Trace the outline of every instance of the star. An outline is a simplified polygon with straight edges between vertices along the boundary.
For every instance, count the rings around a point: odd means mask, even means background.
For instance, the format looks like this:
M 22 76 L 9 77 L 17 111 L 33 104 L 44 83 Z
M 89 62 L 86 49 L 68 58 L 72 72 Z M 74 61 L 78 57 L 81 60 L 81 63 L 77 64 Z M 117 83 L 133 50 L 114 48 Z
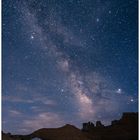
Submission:
M 36 32 L 33 31 L 30 36 L 30 39 L 33 40 L 35 38 Z
M 61 89 L 61 93 L 65 92 L 64 91 L 64 89 Z
M 34 35 L 31 35 L 30 38 L 32 41 L 34 39 Z
M 112 12 L 110 9 L 108 13 L 111 14 Z
M 122 92 L 122 89 L 120 88 L 118 88 L 116 92 L 119 94 L 123 93 Z
M 27 54 L 24 58 L 25 60 L 29 58 L 29 56 Z
M 101 20 L 98 18 L 96 18 L 96 22 L 99 22 Z
M 92 41 L 95 41 L 95 38 L 92 36 L 90 37 Z

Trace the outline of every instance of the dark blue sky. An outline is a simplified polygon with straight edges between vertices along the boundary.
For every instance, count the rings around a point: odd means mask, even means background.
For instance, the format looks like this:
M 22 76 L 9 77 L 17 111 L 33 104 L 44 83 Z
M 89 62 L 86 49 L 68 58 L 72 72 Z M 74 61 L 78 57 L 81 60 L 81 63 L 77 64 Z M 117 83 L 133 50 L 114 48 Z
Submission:
M 80 128 L 83 121 L 91 121 L 102 120 L 104 124 L 109 124 L 110 120 L 120 118 L 122 112 L 129 111 L 138 111 L 138 23 L 138 0 L 79 0 L 26 0 L 22 1 L 16 0 L 3 0 L 2 5 L 2 65 L 3 82 L 2 89 L 2 114 L 3 130 L 7 132 L 20 133 L 29 133 L 39 128 L 46 127 L 59 127 L 66 123 L 70 123 L 75 125 Z

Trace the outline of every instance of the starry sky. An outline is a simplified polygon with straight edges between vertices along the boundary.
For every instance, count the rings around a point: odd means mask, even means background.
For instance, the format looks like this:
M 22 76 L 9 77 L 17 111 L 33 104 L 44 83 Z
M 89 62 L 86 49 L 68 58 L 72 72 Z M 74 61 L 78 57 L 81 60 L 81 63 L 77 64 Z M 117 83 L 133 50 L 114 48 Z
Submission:
M 110 124 L 111 120 L 120 118 L 123 112 L 134 112 L 138 111 L 138 0 L 49 0 L 3 0 L 2 3 L 2 129 L 6 132 L 11 132 L 15 134 L 27 134 L 44 127 L 59 127 L 67 123 L 69 123 L 81 128 L 83 122 L 100 120 L 106 125 Z

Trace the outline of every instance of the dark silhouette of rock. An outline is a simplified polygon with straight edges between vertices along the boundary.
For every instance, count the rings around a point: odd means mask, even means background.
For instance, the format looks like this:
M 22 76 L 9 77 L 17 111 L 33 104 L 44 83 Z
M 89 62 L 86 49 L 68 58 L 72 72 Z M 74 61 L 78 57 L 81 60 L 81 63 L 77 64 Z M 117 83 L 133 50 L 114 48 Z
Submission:
M 62 127 L 58 128 L 43 128 L 36 131 L 29 135 L 11 135 L 10 133 L 4 134 L 6 133 L 2 132 L 2 140 L 36 140 L 36 138 L 40 138 L 42 140 L 138 140 L 138 113 L 132 113 L 126 112 L 128 113 L 123 113 L 122 118 L 119 120 L 113 120 L 110 126 L 105 126 L 99 121 L 96 122 L 96 127 L 92 122 L 84 123 L 83 122 L 83 126 L 82 131 L 74 126 L 68 124 Z
M 138 121 L 138 113 L 131 113 L 127 112 L 129 113 L 123 113 L 123 115 L 121 119 L 120 120 L 120 124 L 125 125 L 137 125 Z
M 114 125 L 119 125 L 119 120 L 113 120 L 111 123 L 112 127 Z
M 100 122 L 102 121 L 97 121 L 96 123 L 96 127 L 104 127 L 104 125 Z
M 91 139 L 96 140 L 138 140 L 138 113 L 123 113 L 123 115 L 121 119 L 120 120 L 116 120 L 112 121 L 111 125 L 109 126 L 103 126 L 102 128 L 102 125 L 100 121 L 97 121 L 96 123 L 96 127 L 93 128 L 88 130 L 88 133 Z
M 87 122 L 89 123 L 83 123 L 83 126 L 82 131 L 89 131 L 89 130 L 94 128 L 95 127 L 93 123 L 91 122 Z
M 16 136 L 12 135 L 10 134 L 12 133 L 7 133 L 7 134 L 3 132 L 2 133 L 2 140 L 21 140 L 21 137 Z
M 59 128 L 44 128 L 36 131 L 31 134 L 32 138 L 36 137 L 46 140 L 88 140 L 88 138 L 83 134 L 81 130 L 72 125 L 67 124 L 67 125 L 64 126 Z

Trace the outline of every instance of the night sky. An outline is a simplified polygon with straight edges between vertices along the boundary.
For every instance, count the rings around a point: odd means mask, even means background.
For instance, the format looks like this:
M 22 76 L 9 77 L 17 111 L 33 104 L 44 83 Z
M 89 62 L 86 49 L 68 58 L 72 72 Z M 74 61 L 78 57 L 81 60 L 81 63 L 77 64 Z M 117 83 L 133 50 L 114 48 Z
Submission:
M 2 79 L 2 128 L 5 132 L 9 132 L 21 134 L 26 134 L 43 127 L 59 127 L 67 123 L 69 123 L 81 128 L 83 122 L 100 120 L 106 125 L 110 124 L 111 120 L 120 118 L 123 112 L 134 112 L 138 111 L 138 0 L 3 0 L 2 7 Z

